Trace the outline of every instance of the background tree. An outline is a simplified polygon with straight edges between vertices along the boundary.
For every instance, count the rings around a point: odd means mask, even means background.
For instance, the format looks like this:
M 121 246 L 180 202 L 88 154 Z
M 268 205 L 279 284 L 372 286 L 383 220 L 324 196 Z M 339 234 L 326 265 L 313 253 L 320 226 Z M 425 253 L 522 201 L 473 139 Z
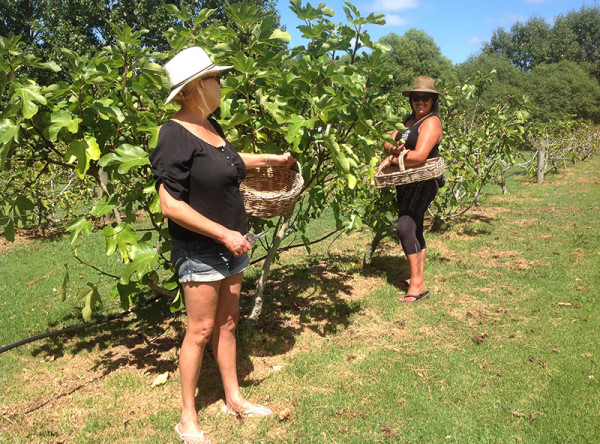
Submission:
M 420 75 L 426 75 L 435 79 L 438 90 L 455 85 L 457 79 L 455 70 L 451 61 L 442 55 L 439 47 L 433 38 L 421 30 L 411 28 L 402 36 L 392 33 L 383 37 L 378 41 L 389 45 L 391 49 L 385 56 L 385 70 L 392 75 L 391 81 L 387 83 L 384 89 L 387 92 L 399 92 L 412 86 L 415 78 Z
M 480 83 L 477 98 L 473 97 L 467 99 L 463 102 L 463 106 L 472 107 L 477 99 L 479 106 L 485 108 L 489 108 L 494 106 L 511 98 L 519 98 L 525 95 L 524 87 L 525 79 L 524 73 L 510 62 L 506 57 L 500 54 L 494 54 L 482 53 L 477 56 L 472 56 L 463 63 L 456 66 L 459 82 L 463 84 L 469 83 L 475 77 L 482 74 L 489 75 L 489 81 Z
M 600 7 L 583 7 L 578 11 L 574 11 L 567 14 L 558 16 L 552 27 L 544 19 L 533 17 L 524 23 L 518 22 L 512 26 L 509 33 L 501 27 L 493 33 L 490 43 L 483 46 L 483 53 L 497 53 L 505 56 L 516 66 L 524 70 L 528 70 L 540 64 L 547 64 L 556 63 L 563 60 L 570 60 L 578 63 L 600 81 L 600 51 L 597 46 L 600 39 Z
M 572 61 L 562 61 L 558 63 L 538 65 L 525 76 L 525 91 L 530 97 L 535 107 L 533 114 L 535 119 L 542 122 L 547 122 L 555 120 L 569 120 L 574 117 L 600 122 L 600 84 L 584 68 Z
M 599 81 L 600 81 L 600 7 L 588 7 L 582 6 L 580 10 L 571 12 L 565 15 L 561 15 L 556 18 L 554 29 L 560 30 L 567 29 L 561 32 L 563 35 L 569 33 L 572 37 L 572 43 L 574 47 L 569 53 L 568 59 L 578 63 Z
M 533 17 L 525 23 L 517 22 L 511 28 L 510 34 L 506 32 L 501 28 L 493 33 L 489 44 L 485 46 L 485 51 L 489 53 L 498 53 L 503 55 L 508 59 L 516 66 L 524 70 L 530 69 L 534 66 L 541 63 L 548 63 L 553 57 L 554 53 L 552 49 L 551 38 L 551 27 L 544 19 Z

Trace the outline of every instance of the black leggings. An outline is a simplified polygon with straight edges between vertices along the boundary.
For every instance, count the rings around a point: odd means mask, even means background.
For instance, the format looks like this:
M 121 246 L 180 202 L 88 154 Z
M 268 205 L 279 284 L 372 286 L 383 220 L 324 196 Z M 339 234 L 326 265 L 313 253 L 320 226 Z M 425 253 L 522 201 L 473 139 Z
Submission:
M 439 187 L 437 179 L 433 179 L 425 181 L 413 183 L 396 187 L 399 211 L 398 215 L 397 230 L 403 249 L 406 255 L 417 254 L 426 248 L 426 244 L 423 233 L 424 216 L 429 206 L 435 197 Z
M 424 218 L 420 218 L 420 221 L 416 221 L 412 216 L 406 215 L 399 217 L 397 224 L 397 231 L 404 251 L 406 255 L 415 254 L 419 253 L 426 248 L 426 244 L 423 233 L 423 222 Z

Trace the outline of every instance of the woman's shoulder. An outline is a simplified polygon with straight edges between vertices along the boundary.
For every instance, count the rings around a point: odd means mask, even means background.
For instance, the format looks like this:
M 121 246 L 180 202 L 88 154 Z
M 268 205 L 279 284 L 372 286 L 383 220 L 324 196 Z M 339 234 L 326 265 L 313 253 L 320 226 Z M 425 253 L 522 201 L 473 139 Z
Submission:
M 423 126 L 427 126 L 431 125 L 436 126 L 441 126 L 442 125 L 440 116 L 436 113 L 433 113 L 428 116 L 422 121 Z
M 184 127 L 174 119 L 170 119 L 163 124 L 160 129 L 160 133 L 163 134 L 175 135 L 181 133 L 182 133 L 181 129 L 184 129 Z

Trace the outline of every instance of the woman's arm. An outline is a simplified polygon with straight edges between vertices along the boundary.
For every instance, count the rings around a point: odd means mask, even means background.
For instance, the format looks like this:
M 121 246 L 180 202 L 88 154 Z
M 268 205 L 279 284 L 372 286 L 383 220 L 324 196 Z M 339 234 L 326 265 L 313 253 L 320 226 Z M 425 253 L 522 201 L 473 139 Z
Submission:
M 383 146 L 384 146 L 384 150 L 389 153 L 394 153 L 394 150 L 398 148 L 396 147 L 399 145 L 394 145 L 386 141 Z M 395 140 L 398 133 L 398 131 L 396 130 L 394 130 L 391 135 L 392 139 L 394 139 Z
M 223 244 L 236 256 L 241 256 L 250 250 L 251 246 L 246 239 L 241 233 L 230 230 L 223 226 L 207 218 L 195 210 L 185 202 L 174 198 L 165 188 L 161 182 L 158 190 L 162 211 L 164 215 L 186 229 L 212 238 Z
M 263 154 L 243 153 L 239 153 L 247 168 L 255 168 L 269 166 L 284 166 L 288 168 L 292 166 L 297 160 L 289 153 L 279 154 Z
M 443 132 L 440 119 L 434 116 L 426 119 L 420 127 L 416 146 L 414 150 L 409 150 L 404 159 L 405 166 L 409 167 L 419 165 L 425 162 L 431 151 L 435 145 L 439 144 L 443 136 Z

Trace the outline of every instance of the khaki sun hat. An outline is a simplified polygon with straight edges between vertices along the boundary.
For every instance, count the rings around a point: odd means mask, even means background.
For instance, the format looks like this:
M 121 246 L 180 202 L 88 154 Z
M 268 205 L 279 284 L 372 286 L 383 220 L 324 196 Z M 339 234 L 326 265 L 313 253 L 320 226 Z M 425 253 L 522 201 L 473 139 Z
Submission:
M 435 83 L 434 79 L 430 77 L 426 76 L 418 76 L 415 81 L 412 91 L 402 91 L 403 96 L 408 97 L 411 92 L 424 92 L 436 94 L 440 94 L 435 89 L 434 83 Z
M 215 65 L 203 49 L 199 47 L 191 47 L 181 51 L 165 64 L 165 70 L 171 89 L 170 93 L 165 102 L 165 105 L 170 102 L 185 85 L 196 78 L 212 73 L 232 68 L 232 66 L 225 66 Z

